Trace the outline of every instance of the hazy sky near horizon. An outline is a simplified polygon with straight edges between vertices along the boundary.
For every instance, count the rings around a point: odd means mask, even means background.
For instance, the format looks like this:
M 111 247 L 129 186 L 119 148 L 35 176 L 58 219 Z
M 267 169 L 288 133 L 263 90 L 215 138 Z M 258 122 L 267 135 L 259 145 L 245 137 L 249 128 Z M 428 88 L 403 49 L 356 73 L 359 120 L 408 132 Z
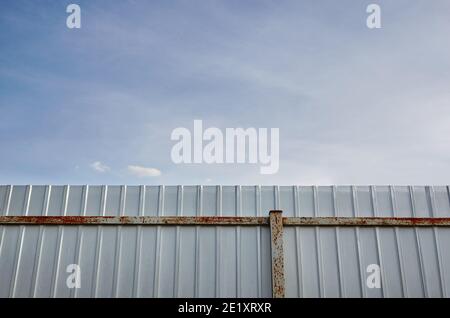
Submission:
M 450 0 L 342 1 L 258 0 L 187 1 L 111 1 L 101 0 L 79 1 L 19 1 L 1 1 L 0 8 L 0 184 L 448 184 L 450 178 Z M 280 128 L 280 167 L 277 174 L 261 176 L 258 165 L 210 164 L 176 165 L 171 161 L 170 150 L 175 143 L 169 137 L 175 127 L 192 128 L 194 119 L 202 119 L 205 127 Z M 71 2 L 81 6 L 82 29 L 68 29 L 66 8 Z M 381 6 L 382 29 L 368 29 L 366 8 L 371 2 Z M 150 168 L 150 176 L 143 176 L 136 167 Z

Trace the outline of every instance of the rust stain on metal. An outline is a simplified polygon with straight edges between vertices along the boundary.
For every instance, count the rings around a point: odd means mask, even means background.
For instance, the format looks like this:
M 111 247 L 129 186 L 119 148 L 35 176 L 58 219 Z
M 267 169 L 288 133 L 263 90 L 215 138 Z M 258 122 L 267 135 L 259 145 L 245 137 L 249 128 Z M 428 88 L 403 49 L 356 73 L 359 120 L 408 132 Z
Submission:
M 275 298 L 283 298 L 285 295 L 284 263 L 283 238 L 283 224 L 282 211 L 274 210 L 269 213 L 271 240 L 272 268 L 272 296 Z
M 436 226 L 446 227 L 450 226 L 450 218 L 413 218 L 391 217 L 291 217 L 282 219 L 285 226 L 382 226 L 405 227 L 438 227 Z
M 245 225 L 268 225 L 268 218 L 264 217 L 217 217 L 213 216 L 209 217 L 205 216 L 199 217 L 161 217 L 139 216 L 53 216 L 0 216 L 0 225 L 59 225 L 207 225 Z
M 269 225 L 269 218 L 265 217 L 235 217 L 201 216 L 197 217 L 177 216 L 158 217 L 148 216 L 0 216 L 0 224 L 3 225 L 76 225 L 213 225 L 244 225 L 252 226 Z M 450 227 L 450 218 L 418 218 L 386 217 L 286 217 L 274 222 L 281 222 L 285 226 L 383 226 L 406 227 Z M 272 211 L 274 214 L 278 211 Z

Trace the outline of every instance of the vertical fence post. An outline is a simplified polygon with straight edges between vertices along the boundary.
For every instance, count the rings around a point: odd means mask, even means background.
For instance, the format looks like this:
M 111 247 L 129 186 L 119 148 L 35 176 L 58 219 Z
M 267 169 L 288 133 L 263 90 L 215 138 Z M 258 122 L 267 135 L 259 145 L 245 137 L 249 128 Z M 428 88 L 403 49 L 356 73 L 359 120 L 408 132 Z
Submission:
M 271 240 L 271 244 L 272 286 L 272 298 L 284 298 L 285 296 L 284 262 L 283 239 L 283 229 L 282 210 L 272 210 L 269 214 Z

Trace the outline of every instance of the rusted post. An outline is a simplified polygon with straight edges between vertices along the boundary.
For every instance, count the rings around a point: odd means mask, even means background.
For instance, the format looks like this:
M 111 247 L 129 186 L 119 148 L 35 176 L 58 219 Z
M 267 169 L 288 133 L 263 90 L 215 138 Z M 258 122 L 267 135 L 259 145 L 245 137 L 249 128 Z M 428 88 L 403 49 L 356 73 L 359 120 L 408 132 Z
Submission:
M 271 236 L 271 240 L 272 282 L 272 294 L 273 298 L 284 298 L 285 296 L 284 262 L 283 239 L 283 227 L 282 210 L 272 210 L 269 214 L 270 230 Z

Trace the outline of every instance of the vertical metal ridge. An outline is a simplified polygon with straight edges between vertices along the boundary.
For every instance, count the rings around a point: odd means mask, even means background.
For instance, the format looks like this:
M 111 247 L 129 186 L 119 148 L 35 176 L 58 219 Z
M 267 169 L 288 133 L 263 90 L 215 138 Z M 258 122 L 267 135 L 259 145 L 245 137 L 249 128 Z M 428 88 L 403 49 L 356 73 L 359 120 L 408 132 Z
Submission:
M 216 264 L 215 269 L 216 269 L 215 274 L 216 285 L 215 292 L 215 297 L 220 297 L 221 283 L 220 278 L 221 266 L 220 268 L 221 260 L 221 246 L 220 242 L 221 234 L 220 227 L 216 227 L 216 243 L 215 241 L 216 249 L 216 256 L 215 260 Z M 216 202 L 217 212 L 218 216 L 222 216 L 222 187 L 217 185 L 216 189 L 217 193 L 216 194 Z
M 438 229 L 434 228 L 433 229 L 434 237 L 436 249 L 439 272 L 440 284 L 441 289 L 441 293 L 443 297 L 448 297 L 448 295 L 444 276 L 443 269 L 443 263 L 440 246 L 440 242 L 438 234 L 439 234 Z M 431 217 L 436 217 L 436 205 L 434 187 L 430 186 L 429 189 L 430 200 L 431 206 Z
M 273 187 L 274 195 L 274 206 L 275 210 L 280 210 L 280 190 L 278 185 Z
M 341 244 L 340 243 L 340 236 L 339 229 L 337 226 L 335 229 L 336 246 L 337 258 L 338 271 L 339 283 L 339 294 L 341 298 L 344 294 L 344 280 L 342 276 L 343 275 L 342 268 L 343 268 L 340 253 L 341 255 L 340 248 Z M 337 199 L 336 196 L 336 187 L 332 185 L 333 211 L 333 216 L 338 217 Z
M 12 187 L 14 186 L 10 185 L 7 188 L 5 195 L 5 202 L 3 203 L 2 210 L 2 215 L 8 216 L 9 212 L 10 202 L 11 201 Z M 0 238 L 1 238 L 0 243 L 0 257 L 1 255 L 4 242 L 4 236 L 6 231 L 3 225 L 1 228 L 2 232 Z M 3 213 L 4 211 L 4 215 Z
M 261 251 L 261 233 L 262 229 L 259 227 L 255 228 L 257 235 L 257 250 L 256 248 L 257 254 L 257 293 L 258 297 L 262 297 L 262 272 Z M 256 186 L 255 187 L 255 205 L 256 207 L 255 212 L 255 216 L 259 216 L 261 212 L 261 194 L 260 187 Z
M 101 265 L 100 267 L 101 261 L 101 256 L 103 241 L 103 226 L 98 226 L 96 242 L 96 251 L 94 263 L 95 265 L 93 276 L 91 291 L 91 294 L 96 298 L 98 297 L 99 281 L 99 276 Z M 102 186 L 101 199 L 101 215 L 104 216 L 106 215 L 106 203 L 108 191 L 108 186 Z
M 118 251 L 118 246 L 120 243 L 120 235 L 119 237 L 120 229 L 119 225 L 116 229 L 114 247 L 114 252 L 113 273 L 110 297 L 116 297 L 115 292 L 117 288 L 118 282 L 118 260 L 119 256 Z M 120 189 L 119 208 L 119 215 L 122 215 L 124 205 L 122 205 L 123 203 L 124 188 L 121 185 Z M 108 197 L 108 187 L 105 190 L 105 215 L 106 213 L 106 204 Z M 102 234 L 101 239 L 98 243 L 100 247 L 99 253 L 101 250 L 101 246 L 103 243 L 103 236 Z M 97 273 L 97 282 L 99 277 L 99 273 Z M 100 255 L 99 257 L 99 263 L 100 261 Z M 98 286 L 98 281 L 97 285 Z
M 74 263 L 81 267 L 81 256 L 83 244 L 83 235 L 82 226 L 78 226 L 77 229 L 77 242 L 75 252 L 75 261 Z M 85 185 L 83 188 L 82 201 L 82 208 L 81 212 L 82 216 L 86 216 L 87 210 L 87 205 L 89 193 L 89 185 Z M 74 288 L 70 290 L 73 291 L 73 296 L 74 298 L 78 297 L 79 288 Z
M 5 195 L 5 199 L 1 208 L 2 214 L 0 215 L 4 215 L 6 216 L 8 215 L 11 199 L 13 185 L 8 185 L 6 188 Z
M 199 230 L 199 226 L 195 226 L 195 273 L 194 278 L 195 276 L 194 293 L 195 297 L 199 297 L 200 275 L 201 271 L 200 264 L 200 243 Z M 203 209 L 202 202 L 203 190 L 202 186 L 197 186 L 197 192 L 196 209 L 200 215 L 198 216 L 202 216 L 203 214 L 202 207 Z
M 364 298 L 366 297 L 366 291 L 365 287 L 363 283 L 364 282 L 364 278 L 362 264 L 361 248 L 360 235 L 359 227 L 355 227 L 355 236 L 357 247 L 357 256 L 359 265 L 358 267 L 360 278 L 360 286 L 363 299 Z M 353 213 L 354 217 L 358 217 L 359 205 L 355 186 L 351 186 L 352 196 L 352 201 Z
M 113 289 L 113 297 L 118 298 L 119 296 L 119 290 L 120 268 L 120 262 L 122 250 L 122 227 L 118 225 L 116 235 L 116 245 L 114 266 Z M 120 216 L 124 216 L 125 214 L 126 198 L 127 186 L 125 185 L 121 187 L 120 205 L 119 212 Z
M 64 231 L 63 227 L 59 226 L 58 229 L 57 237 L 56 256 L 55 260 L 53 264 L 52 275 L 52 286 L 51 293 L 52 297 L 57 298 L 57 280 L 59 276 L 60 270 L 61 261 L 62 243 Z M 68 199 L 69 191 L 69 185 L 65 185 L 63 195 L 62 206 L 63 216 L 66 216 L 67 210 Z
M 154 284 L 153 297 L 159 297 L 159 292 L 160 282 L 159 277 L 160 271 L 161 245 L 161 229 L 159 225 L 156 230 L 157 231 L 156 235 L 155 248 L 155 265 L 154 280 Z M 164 186 L 159 186 L 158 201 L 158 216 L 162 216 L 164 212 L 164 194 L 165 190 Z
M 2 208 L 3 211 L 5 216 L 8 216 L 10 208 L 11 199 L 13 188 L 13 186 L 11 185 L 7 188 L 5 196 L 5 201 Z M 2 232 L 0 236 L 0 258 L 2 255 L 3 247 L 5 239 L 6 228 L 3 225 L 1 228 Z
M 21 265 L 21 260 L 23 247 L 24 239 L 25 226 L 21 225 L 19 228 L 19 240 L 18 238 L 19 243 L 16 249 L 15 258 L 12 278 L 10 284 L 10 297 L 14 297 L 17 283 L 18 275 Z M 27 216 L 29 211 L 29 206 L 31 194 L 31 185 L 27 186 L 25 196 L 23 202 L 22 208 L 25 212 L 25 216 Z
M 320 237 L 320 228 L 316 226 L 315 225 L 314 230 L 315 234 L 316 248 L 318 267 L 318 271 L 319 293 L 319 297 L 325 296 L 324 295 L 323 268 L 322 249 Z M 318 215 L 319 207 L 319 203 L 317 189 L 318 191 L 317 186 L 313 186 L 313 201 L 314 203 L 313 214 L 316 218 Z
M 7 189 L 5 196 L 5 202 L 2 208 L 4 208 L 4 215 L 7 216 L 9 215 L 11 199 L 13 190 L 13 185 L 10 185 Z M 3 226 L 1 227 L 2 231 L 0 238 L 0 258 L 2 255 L 3 247 L 5 239 L 6 231 L 5 227 Z
M 134 272 L 133 297 L 139 297 L 140 283 L 139 277 L 141 268 L 142 246 L 142 226 L 137 226 L 136 242 L 135 257 Z M 138 216 L 144 216 L 145 212 L 145 204 L 146 186 L 142 184 L 139 188 L 139 207 Z
M 450 187 L 448 184 L 446 187 L 448 202 L 449 200 L 449 207 L 450 205 Z M 450 211 L 447 211 L 447 217 L 449 216 L 450 212 Z
M 174 289 L 173 291 L 174 297 L 179 297 L 179 284 L 180 264 L 180 253 L 181 253 L 180 249 L 181 239 L 180 230 L 179 226 L 175 226 L 175 266 Z M 184 189 L 182 185 L 181 185 L 177 187 L 177 208 L 176 215 L 178 216 L 182 216 L 183 214 L 182 208 L 183 202 L 183 195 Z
M 414 227 L 414 232 L 416 241 L 416 245 L 418 254 L 420 267 L 421 281 L 422 286 L 424 294 L 424 296 L 428 298 L 430 297 L 426 280 L 426 275 L 424 267 L 424 262 L 422 253 L 422 249 L 420 241 L 418 229 Z M 416 217 L 417 216 L 416 209 L 415 196 L 414 189 L 411 185 L 408 188 L 410 196 L 411 206 L 412 217 Z
M 301 259 L 302 261 L 300 246 L 300 237 L 299 228 L 295 226 L 294 232 L 295 230 L 295 249 L 296 253 L 297 283 L 297 290 L 299 297 L 303 297 L 303 278 L 302 280 L 303 272 L 302 264 Z M 299 194 L 299 190 L 298 186 L 294 186 L 294 216 L 299 217 L 300 217 L 300 209 Z
M 5 201 L 2 208 L 3 211 L 5 216 L 8 216 L 9 212 L 13 186 L 11 185 L 7 188 L 5 196 Z M 2 232 L 0 238 L 0 257 L 1 257 L 3 249 L 4 239 L 6 231 L 5 227 L 3 225 L 1 228 Z
M 448 184 L 446 187 L 447 197 L 449 202 L 448 202 L 449 204 L 449 208 L 450 206 L 450 187 Z M 448 212 L 447 210 L 447 216 L 446 214 L 447 218 L 450 214 L 450 209 Z
M 381 270 L 380 274 L 381 282 L 381 293 L 383 298 L 385 298 L 385 293 L 384 284 L 386 280 L 385 279 L 384 269 L 381 248 L 379 229 L 377 226 L 375 229 L 376 242 L 377 246 L 377 253 L 379 264 Z M 372 204 L 373 216 L 376 217 L 378 216 L 378 204 L 376 196 L 376 190 L 375 186 L 370 186 L 371 198 Z
M 5 205 L 5 215 L 9 215 L 10 211 L 11 200 L 12 196 L 13 188 L 15 186 L 11 185 L 8 187 L 9 191 L 6 195 L 7 199 Z
M 241 297 L 241 270 L 240 266 L 241 262 L 241 231 L 240 226 L 236 226 L 236 293 L 237 297 Z M 236 214 L 237 216 L 241 216 L 241 208 L 242 204 L 241 199 L 241 186 L 236 186 L 235 189 L 235 196 L 236 194 L 235 202 Z
M 36 293 L 38 285 L 37 282 L 39 278 L 40 259 L 41 257 L 43 246 L 43 241 L 42 243 L 44 232 L 44 226 L 40 225 L 39 228 L 38 240 L 36 248 L 36 253 L 34 263 L 32 278 L 32 285 L 31 289 L 32 297 L 36 297 Z M 44 195 L 43 211 L 44 217 L 48 215 L 49 202 L 51 193 L 51 187 L 50 185 L 46 187 L 45 197 Z
M 397 252 L 399 259 L 399 266 L 402 284 L 402 287 L 403 297 L 407 297 L 408 293 L 407 289 L 406 280 L 404 276 L 404 263 L 403 254 L 401 246 L 399 239 L 398 228 L 394 228 L 396 241 L 397 251 Z M 390 186 L 390 192 L 392 208 L 393 212 L 393 216 L 396 217 L 397 215 L 396 210 L 397 212 L 397 207 L 395 194 L 393 186 Z

